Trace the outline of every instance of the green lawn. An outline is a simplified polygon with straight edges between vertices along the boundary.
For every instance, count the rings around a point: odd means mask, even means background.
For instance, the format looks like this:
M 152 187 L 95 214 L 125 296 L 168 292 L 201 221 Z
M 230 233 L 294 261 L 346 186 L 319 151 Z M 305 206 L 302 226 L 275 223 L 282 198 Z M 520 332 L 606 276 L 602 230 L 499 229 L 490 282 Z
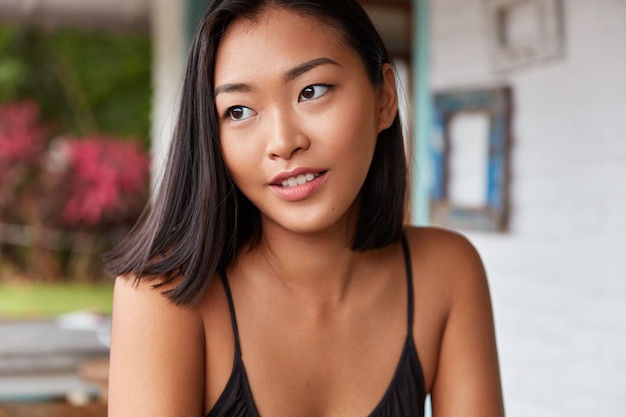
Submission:
M 90 285 L 86 284 L 65 283 L 59 284 L 8 284 L 0 283 L 0 318 L 46 318 L 77 310 L 90 310 L 105 314 L 110 314 L 113 288 L 113 281 Z

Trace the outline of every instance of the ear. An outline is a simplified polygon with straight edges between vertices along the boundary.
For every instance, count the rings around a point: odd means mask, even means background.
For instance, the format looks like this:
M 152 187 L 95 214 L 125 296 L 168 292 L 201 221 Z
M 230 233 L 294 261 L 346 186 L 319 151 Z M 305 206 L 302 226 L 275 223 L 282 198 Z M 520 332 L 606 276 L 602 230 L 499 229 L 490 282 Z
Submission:
M 396 116 L 398 109 L 398 101 L 395 77 L 395 72 L 393 68 L 389 63 L 385 63 L 382 68 L 383 82 L 379 88 L 378 97 L 378 103 L 379 107 L 378 112 L 378 130 L 379 134 L 383 130 L 391 126 Z

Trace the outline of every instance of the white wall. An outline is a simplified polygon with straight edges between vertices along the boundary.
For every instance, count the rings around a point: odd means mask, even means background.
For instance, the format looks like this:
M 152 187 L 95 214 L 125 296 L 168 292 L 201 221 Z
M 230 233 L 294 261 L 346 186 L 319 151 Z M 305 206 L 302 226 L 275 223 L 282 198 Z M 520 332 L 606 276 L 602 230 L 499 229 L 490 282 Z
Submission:
M 491 68 L 486 4 L 480 0 L 431 0 L 431 84 L 433 89 L 508 84 L 513 87 L 515 108 L 512 166 L 510 231 L 500 234 L 466 233 L 482 253 L 489 275 L 494 305 L 507 412 L 508 417 L 626 416 L 626 0 L 564 0 L 565 54 L 562 58 L 520 69 L 507 74 L 498 74 Z

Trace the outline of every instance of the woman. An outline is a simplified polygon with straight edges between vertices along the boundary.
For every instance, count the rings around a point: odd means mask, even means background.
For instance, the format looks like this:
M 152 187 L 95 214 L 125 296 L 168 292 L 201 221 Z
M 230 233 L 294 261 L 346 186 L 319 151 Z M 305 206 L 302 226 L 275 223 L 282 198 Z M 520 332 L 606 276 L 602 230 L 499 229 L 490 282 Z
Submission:
M 111 352 L 109 416 L 422 416 L 425 395 L 431 392 L 434 416 L 502 416 L 503 410 L 491 309 L 485 274 L 475 249 L 461 236 L 439 229 L 404 227 L 407 176 L 393 69 L 379 36 L 356 0 L 215 0 L 203 18 L 192 45 L 183 90 L 181 110 L 162 185 L 145 217 L 121 246 L 109 256 L 109 270 L 116 275 Z

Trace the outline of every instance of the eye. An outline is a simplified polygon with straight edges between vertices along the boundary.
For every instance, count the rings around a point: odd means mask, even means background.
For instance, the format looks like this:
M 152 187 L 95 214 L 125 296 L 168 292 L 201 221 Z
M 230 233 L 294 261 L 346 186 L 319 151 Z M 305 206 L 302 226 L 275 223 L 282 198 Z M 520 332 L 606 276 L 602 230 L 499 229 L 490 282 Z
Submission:
M 325 85 L 312 85 L 306 87 L 301 91 L 299 99 L 300 102 L 305 101 L 313 100 L 318 98 L 322 96 L 327 93 L 331 86 Z
M 240 121 L 245 120 L 253 116 L 254 116 L 255 112 L 251 109 L 247 107 L 243 106 L 233 106 L 229 108 L 225 113 L 224 118 L 228 118 L 235 121 Z

